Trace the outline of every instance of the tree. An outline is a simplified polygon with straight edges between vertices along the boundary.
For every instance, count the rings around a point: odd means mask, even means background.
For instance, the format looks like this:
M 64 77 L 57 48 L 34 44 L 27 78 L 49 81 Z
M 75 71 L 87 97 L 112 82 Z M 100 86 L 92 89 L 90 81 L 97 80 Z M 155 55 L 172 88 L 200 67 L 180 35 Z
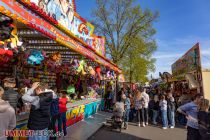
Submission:
M 140 5 L 135 5 L 135 0 L 96 0 L 96 8 L 93 12 L 93 23 L 95 26 L 98 33 L 106 37 L 106 48 L 107 52 L 111 57 L 114 63 L 123 66 L 123 69 L 127 69 L 126 61 L 129 56 L 137 55 L 137 57 L 132 58 L 133 64 L 134 66 L 137 62 L 146 64 L 138 68 L 132 73 L 142 72 L 143 68 L 146 67 L 144 74 L 146 74 L 148 66 L 152 66 L 153 59 L 151 59 L 151 55 L 154 51 L 156 47 L 155 45 L 149 45 L 151 44 L 155 44 L 152 37 L 155 33 L 155 29 L 153 28 L 152 24 L 158 16 L 157 12 L 153 13 L 147 9 L 143 11 L 140 7 Z

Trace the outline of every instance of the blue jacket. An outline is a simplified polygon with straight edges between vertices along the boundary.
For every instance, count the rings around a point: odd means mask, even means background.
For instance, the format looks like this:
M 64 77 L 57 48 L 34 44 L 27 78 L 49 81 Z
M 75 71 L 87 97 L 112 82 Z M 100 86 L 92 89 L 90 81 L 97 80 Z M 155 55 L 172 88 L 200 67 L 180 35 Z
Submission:
M 130 109 L 131 103 L 129 98 L 126 98 L 125 103 L 126 108 L 124 109 L 129 110 Z

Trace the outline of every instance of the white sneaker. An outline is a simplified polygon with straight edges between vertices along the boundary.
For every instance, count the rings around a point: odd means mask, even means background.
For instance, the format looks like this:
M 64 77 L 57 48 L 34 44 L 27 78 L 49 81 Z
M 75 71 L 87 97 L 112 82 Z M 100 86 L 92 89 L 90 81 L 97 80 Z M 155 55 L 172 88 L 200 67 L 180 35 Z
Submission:
M 145 123 L 144 124 L 143 122 L 142 127 L 145 127 Z
M 163 130 L 164 128 L 164 130 L 168 128 L 166 127 L 162 127 Z
M 174 126 L 170 126 L 171 129 L 174 129 Z
M 140 123 L 138 123 L 139 128 L 140 127 Z
M 145 124 L 148 125 L 148 122 Z

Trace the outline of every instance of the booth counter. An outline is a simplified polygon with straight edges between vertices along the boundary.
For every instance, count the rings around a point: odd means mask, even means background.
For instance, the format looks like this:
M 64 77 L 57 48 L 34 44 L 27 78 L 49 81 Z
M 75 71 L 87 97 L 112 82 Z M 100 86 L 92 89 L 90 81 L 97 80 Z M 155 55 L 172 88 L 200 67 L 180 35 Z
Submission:
M 103 107 L 103 100 L 101 99 L 86 99 L 84 100 L 76 101 L 73 103 L 68 103 L 67 106 L 68 109 L 66 113 L 67 122 L 66 123 L 67 126 L 70 126 L 94 114 Z M 17 124 L 16 129 L 19 130 L 26 130 L 27 128 L 27 122 L 29 115 L 29 113 L 25 113 L 17 116 Z M 15 140 L 18 139 L 23 140 L 27 138 L 14 138 Z

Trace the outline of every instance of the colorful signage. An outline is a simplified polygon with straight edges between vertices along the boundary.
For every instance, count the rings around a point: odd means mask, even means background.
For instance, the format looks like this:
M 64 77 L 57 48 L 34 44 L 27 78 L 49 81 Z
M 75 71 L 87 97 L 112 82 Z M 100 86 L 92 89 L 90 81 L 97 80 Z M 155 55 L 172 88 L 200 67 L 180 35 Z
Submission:
M 194 46 L 183 56 L 172 65 L 172 72 L 173 76 L 179 79 L 185 77 L 186 74 L 189 73 L 194 72 L 192 73 L 196 72 L 200 72 L 201 71 L 201 67 L 200 52 L 200 48 L 198 43 Z
M 82 40 L 88 45 L 94 49 L 95 51 L 101 55 L 105 56 L 105 50 L 104 52 L 105 43 L 105 39 L 102 37 L 100 37 L 93 35 L 94 30 L 94 26 L 82 18 L 76 13 L 74 11 L 74 3 L 71 1 L 73 0 L 31 0 L 29 1 L 35 4 L 39 7 L 45 12 L 56 20 L 60 24 L 64 27 L 70 31 L 77 37 Z
M 74 18 L 74 2 L 73 4 L 72 0 L 30 0 L 30 2 L 36 4 L 38 6 L 45 12 L 56 20 L 62 25 L 68 29 L 71 27 L 71 24 Z
M 116 71 L 121 72 L 116 66 L 111 63 L 108 62 L 104 59 L 87 48 L 81 45 L 76 41 L 70 37 L 54 26 L 47 22 L 43 20 L 38 16 L 31 11 L 27 11 L 24 7 L 17 2 L 13 0 L 3 0 L 1 1 L 0 2 L 0 11 L 8 16 L 13 18 L 18 21 L 23 23 L 49 37 L 55 40 L 62 45 L 63 45 L 81 54 L 82 55 L 87 57 L 96 62 L 112 69 Z M 85 33 L 86 31 L 85 27 L 81 27 L 84 25 L 81 25 L 80 28 L 82 28 L 78 31 L 82 32 L 81 31 Z M 99 42 L 100 42 L 100 41 L 96 41 Z M 101 41 L 102 42 L 103 44 L 103 41 Z

